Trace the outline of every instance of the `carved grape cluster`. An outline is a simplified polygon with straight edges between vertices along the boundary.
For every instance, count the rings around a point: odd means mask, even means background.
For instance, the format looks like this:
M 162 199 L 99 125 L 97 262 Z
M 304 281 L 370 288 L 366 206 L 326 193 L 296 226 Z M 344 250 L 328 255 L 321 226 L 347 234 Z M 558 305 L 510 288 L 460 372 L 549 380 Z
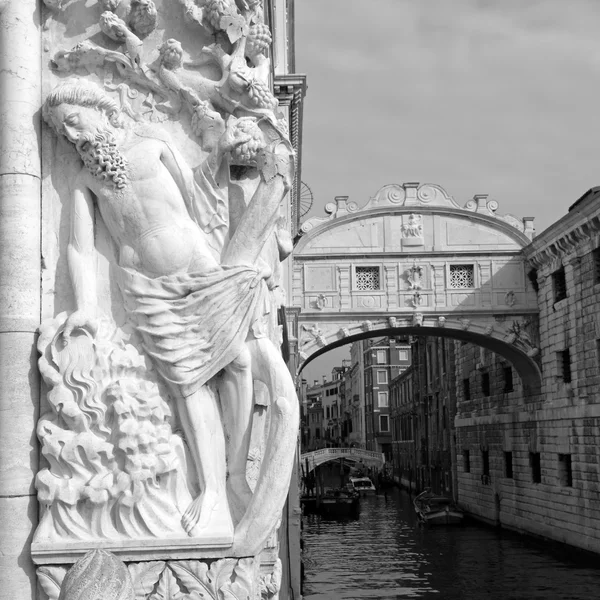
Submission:
M 232 153 L 233 157 L 235 163 L 245 165 L 253 163 L 256 157 L 258 151 L 264 148 L 264 139 L 262 133 L 254 120 L 246 119 L 240 119 L 236 125 L 236 127 L 240 133 L 251 136 L 248 141 L 235 147 Z
M 270 91 L 267 85 L 261 81 L 255 78 L 253 78 L 248 84 L 248 89 L 247 89 L 250 100 L 257 108 L 261 108 L 273 110 L 277 107 L 278 102 L 274 95 Z
M 272 39 L 270 31 L 268 26 L 262 23 L 258 23 L 251 26 L 248 33 L 246 50 L 249 57 L 261 54 L 265 54 L 270 46 Z
M 217 31 L 222 30 L 221 21 L 222 17 L 229 17 L 237 15 L 237 9 L 234 8 L 228 0 L 207 0 L 207 1 L 204 7 L 204 13 L 206 21 Z

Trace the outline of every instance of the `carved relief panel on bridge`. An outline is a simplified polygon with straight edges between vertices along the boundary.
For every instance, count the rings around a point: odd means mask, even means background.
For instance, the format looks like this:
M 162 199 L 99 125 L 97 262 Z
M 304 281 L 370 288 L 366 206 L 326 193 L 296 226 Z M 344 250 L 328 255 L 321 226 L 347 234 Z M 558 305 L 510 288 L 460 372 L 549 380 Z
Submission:
M 402 229 L 402 245 L 406 247 L 419 246 L 424 246 L 423 217 L 419 214 L 411 213 L 403 216 Z

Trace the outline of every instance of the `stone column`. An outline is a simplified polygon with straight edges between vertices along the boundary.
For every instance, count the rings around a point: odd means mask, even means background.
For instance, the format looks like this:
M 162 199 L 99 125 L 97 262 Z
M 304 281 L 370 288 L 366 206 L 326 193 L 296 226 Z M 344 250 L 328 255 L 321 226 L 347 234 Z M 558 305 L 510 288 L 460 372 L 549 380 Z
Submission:
M 41 267 L 40 246 L 41 216 L 39 128 L 41 73 L 39 10 L 36 0 L 0 0 L 0 134 L 2 138 L 0 157 L 0 588 L 2 597 L 18 600 L 29 600 L 35 596 L 35 573 L 30 557 L 30 541 L 37 519 L 37 504 L 33 482 L 38 460 L 38 450 L 35 432 L 39 402 L 39 383 L 36 359 L 36 332 L 40 318 L 40 289 Z

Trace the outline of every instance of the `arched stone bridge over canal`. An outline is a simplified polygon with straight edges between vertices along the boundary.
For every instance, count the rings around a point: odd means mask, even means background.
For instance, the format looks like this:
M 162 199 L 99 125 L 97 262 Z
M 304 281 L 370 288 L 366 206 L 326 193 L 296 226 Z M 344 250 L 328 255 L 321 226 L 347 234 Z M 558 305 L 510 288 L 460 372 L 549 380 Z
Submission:
M 385 462 L 385 458 L 383 453 L 355 448 L 325 448 L 301 454 L 301 464 L 308 467 L 307 473 L 309 473 L 319 466 L 328 462 L 341 459 L 347 460 L 353 462 L 360 462 L 369 467 L 382 468 Z
M 462 207 L 441 187 L 431 184 L 384 185 L 361 209 L 342 195 L 326 206 L 327 217 L 309 219 L 304 224 L 293 254 L 292 311 L 296 321 L 300 370 L 313 359 L 333 348 L 367 337 L 390 335 L 433 335 L 472 342 L 502 355 L 514 365 L 528 394 L 538 393 L 541 385 L 538 343 L 538 305 L 528 267 L 521 251 L 533 238 L 533 219 L 497 215 L 498 203 L 484 195 L 476 195 Z

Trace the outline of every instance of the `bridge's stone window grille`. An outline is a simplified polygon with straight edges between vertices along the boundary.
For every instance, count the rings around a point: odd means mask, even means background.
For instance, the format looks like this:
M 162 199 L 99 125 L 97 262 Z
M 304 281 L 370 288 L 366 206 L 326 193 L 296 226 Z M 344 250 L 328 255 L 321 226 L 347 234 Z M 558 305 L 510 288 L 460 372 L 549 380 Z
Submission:
M 466 474 L 471 472 L 470 459 L 470 451 L 468 450 L 463 450 L 463 470 Z
M 449 266 L 449 288 L 454 289 L 474 288 L 474 265 L 470 264 L 458 264 Z
M 568 349 L 557 352 L 558 363 L 560 374 L 564 383 L 570 383 L 572 380 L 571 365 L 570 350 Z
M 506 478 L 513 479 L 513 455 L 512 451 L 504 451 L 504 474 Z
M 381 289 L 380 284 L 380 268 L 377 266 L 357 266 L 355 269 L 355 289 L 358 291 L 376 291 Z
M 568 487 L 572 487 L 573 483 L 572 470 L 572 465 L 571 454 L 558 454 L 558 467 L 559 479 L 562 486 Z
M 552 278 L 554 298 L 554 303 L 561 301 L 567 297 L 567 291 L 565 271 L 564 267 L 562 267 L 556 271 L 552 274 Z
M 530 469 L 531 467 L 532 483 L 541 483 L 541 456 L 539 452 L 530 452 L 529 455 Z

